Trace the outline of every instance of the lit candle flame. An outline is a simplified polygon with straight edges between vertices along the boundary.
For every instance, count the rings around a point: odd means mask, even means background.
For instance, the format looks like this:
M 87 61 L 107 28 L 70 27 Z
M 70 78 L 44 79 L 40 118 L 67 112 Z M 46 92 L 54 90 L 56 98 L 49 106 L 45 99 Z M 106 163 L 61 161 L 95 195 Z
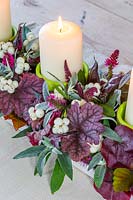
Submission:
M 63 25 L 61 16 L 59 16 L 58 21 L 58 28 L 59 32 L 62 32 L 63 28 Z

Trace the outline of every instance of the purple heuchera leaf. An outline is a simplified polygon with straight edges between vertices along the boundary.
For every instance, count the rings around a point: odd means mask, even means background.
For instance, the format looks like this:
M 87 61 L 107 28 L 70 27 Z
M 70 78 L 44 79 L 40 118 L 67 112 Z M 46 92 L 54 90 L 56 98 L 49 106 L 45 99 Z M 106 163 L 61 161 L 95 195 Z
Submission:
M 103 111 L 101 107 L 97 105 L 92 105 L 91 103 L 87 103 L 80 107 L 78 103 L 74 103 L 68 111 L 68 115 L 66 116 L 70 119 L 69 135 L 65 136 L 62 137 L 61 145 L 63 151 L 69 153 L 70 157 L 75 161 L 79 161 L 90 154 L 89 153 L 90 148 L 89 143 L 91 144 L 93 143 L 98 144 L 99 142 L 99 136 L 104 130 L 104 126 L 99 122 L 101 119 L 103 115 Z
M 104 199 L 109 200 L 130 200 L 131 194 L 130 192 L 114 192 L 112 182 L 112 178 L 113 176 L 111 171 L 107 171 L 102 185 L 100 189 L 99 187 L 99 189 L 95 186 L 96 191 L 102 195 Z
M 117 126 L 115 130 L 117 133 L 122 139 L 122 143 L 119 143 L 106 138 L 103 142 L 101 151 L 107 163 L 107 166 L 112 169 L 121 167 L 125 167 L 131 169 L 133 169 L 133 130 L 125 126 Z
M 18 87 L 13 94 L 9 94 L 8 92 L 0 92 L 0 111 L 5 115 L 7 115 L 13 112 L 19 117 L 21 117 L 23 116 L 23 112 L 26 106 L 28 107 L 29 106 L 38 98 L 38 95 L 41 95 L 43 80 L 38 78 L 36 75 L 28 73 L 24 73 L 20 79 L 19 85 Z

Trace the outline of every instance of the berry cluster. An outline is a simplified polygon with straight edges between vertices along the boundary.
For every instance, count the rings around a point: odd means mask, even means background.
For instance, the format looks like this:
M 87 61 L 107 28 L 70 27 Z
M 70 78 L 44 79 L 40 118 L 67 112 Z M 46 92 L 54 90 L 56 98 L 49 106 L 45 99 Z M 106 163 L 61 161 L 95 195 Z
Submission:
M 8 54 L 14 55 L 15 51 L 14 46 L 13 48 L 13 43 L 9 42 L 0 42 L 0 58 L 2 59 L 3 58 L 5 53 L 10 53 Z
M 27 32 L 26 39 L 23 44 L 25 47 L 33 40 L 35 39 L 35 35 L 31 32 L 29 32 L 28 34 Z M 37 41 L 36 41 L 32 44 L 31 48 L 34 52 L 35 51 L 39 49 L 39 45 Z
M 64 119 L 58 118 L 57 117 L 54 121 L 54 125 L 52 130 L 54 134 L 60 134 L 67 133 L 69 129 L 68 125 L 69 125 L 70 122 L 68 118 L 62 118 Z
M 10 79 L 6 80 L 8 79 L 6 79 L 2 76 L 0 76 L 0 90 L 2 91 L 6 91 L 11 94 L 15 92 L 15 90 L 18 86 L 18 81 L 14 80 L 14 81 Z
M 33 107 L 30 107 L 28 111 L 29 115 L 33 122 L 34 121 L 38 119 L 42 119 L 40 118 L 44 117 L 44 113 L 45 115 L 44 110 L 37 108 L 37 106 Z
M 25 71 L 29 71 L 30 67 L 29 63 L 26 63 L 24 58 L 22 57 L 18 57 L 16 62 L 16 66 L 15 71 L 17 74 L 21 74 Z

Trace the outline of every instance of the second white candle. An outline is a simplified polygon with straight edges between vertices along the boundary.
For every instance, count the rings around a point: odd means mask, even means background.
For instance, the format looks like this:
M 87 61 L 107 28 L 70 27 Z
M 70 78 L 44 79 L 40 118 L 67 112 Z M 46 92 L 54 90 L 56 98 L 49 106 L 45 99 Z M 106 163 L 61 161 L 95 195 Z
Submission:
M 131 74 L 129 89 L 128 94 L 128 96 L 127 103 L 125 115 L 125 119 L 127 122 L 128 123 L 131 125 L 133 125 L 133 68 Z

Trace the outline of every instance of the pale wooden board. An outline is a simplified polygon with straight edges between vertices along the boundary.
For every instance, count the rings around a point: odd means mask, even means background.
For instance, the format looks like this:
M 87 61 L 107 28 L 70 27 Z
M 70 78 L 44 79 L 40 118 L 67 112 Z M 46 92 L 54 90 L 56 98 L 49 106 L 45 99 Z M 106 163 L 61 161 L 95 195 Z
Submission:
M 0 191 L 0 200 L 5 200 L 3 199 L 10 200 L 102 200 L 102 198 L 99 194 L 95 192 L 95 190 L 90 182 L 89 177 L 74 168 L 74 179 L 72 183 L 66 176 L 64 184 L 60 191 L 53 195 L 51 195 L 49 186 L 50 174 L 46 174 L 41 178 L 37 176 L 35 178 L 33 175 L 34 170 L 32 165 L 30 159 L 26 159 L 14 160 L 12 159 L 14 155 L 28 147 L 29 147 L 28 143 L 23 139 L 14 139 L 10 138 L 15 134 L 13 127 L 3 120 L 0 119 L 0 148 L 0 186 L 1 184 Z
M 118 16 L 132 23 L 133 23 L 133 0 L 117 0 L 113 1 L 101 0 L 88 0 L 86 1 L 90 2 L 95 5 L 101 8 L 102 9 L 106 10 L 106 11 Z
M 103 54 L 108 55 L 116 48 L 120 49 L 121 53 L 121 57 L 120 61 L 124 64 L 128 64 L 133 65 L 133 33 L 132 35 L 133 29 L 133 23 L 131 23 L 133 16 L 131 0 L 117 0 L 113 1 L 99 0 L 94 1 L 90 0 L 45 0 L 11 0 L 12 8 L 12 15 L 13 23 L 17 24 L 21 22 L 35 22 L 39 25 L 37 31 L 38 31 L 41 26 L 49 21 L 54 20 L 60 15 L 65 19 L 73 21 L 81 25 L 80 20 L 85 9 L 87 11 L 87 15 L 84 26 L 82 26 L 84 34 L 84 38 L 85 54 L 86 54 L 87 49 L 92 49 Z

